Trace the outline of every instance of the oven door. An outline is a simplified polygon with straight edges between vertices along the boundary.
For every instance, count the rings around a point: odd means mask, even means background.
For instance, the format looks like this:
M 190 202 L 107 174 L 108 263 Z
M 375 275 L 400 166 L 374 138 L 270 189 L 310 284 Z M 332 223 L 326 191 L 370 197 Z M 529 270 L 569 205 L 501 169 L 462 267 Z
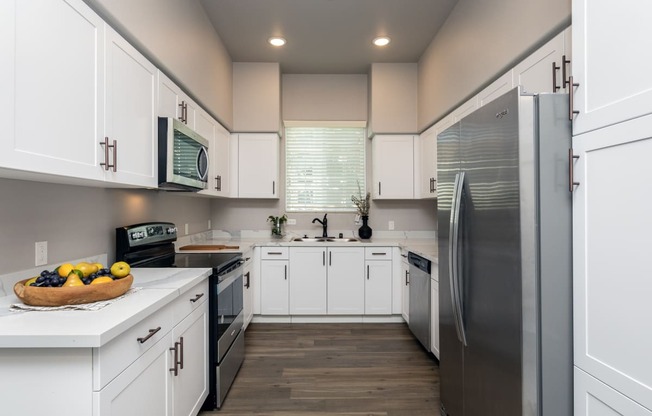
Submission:
M 219 276 L 219 283 L 213 288 L 216 292 L 216 303 L 212 312 L 215 314 L 213 323 L 217 336 L 217 363 L 219 364 L 235 339 L 242 329 L 244 323 L 242 314 L 243 306 L 243 267 L 241 266 L 223 276 Z

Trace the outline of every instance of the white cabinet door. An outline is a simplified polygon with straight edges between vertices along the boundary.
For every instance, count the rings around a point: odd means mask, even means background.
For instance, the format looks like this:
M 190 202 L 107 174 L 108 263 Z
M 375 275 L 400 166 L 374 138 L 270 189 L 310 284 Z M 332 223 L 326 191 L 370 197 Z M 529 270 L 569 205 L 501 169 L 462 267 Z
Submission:
M 254 312 L 254 290 L 252 286 L 253 282 L 254 265 L 253 254 L 253 250 L 249 249 L 243 256 L 245 262 L 243 266 L 243 298 L 244 329 L 246 329 L 253 318 Z
M 581 370 L 575 367 L 574 372 L 574 416 L 652 416 L 652 411 L 643 407 L 639 404 L 625 396 Z
M 169 347 L 173 344 L 171 335 L 168 333 L 138 359 L 99 392 L 93 392 L 93 416 L 173 416 L 169 371 L 172 365 Z
M 328 294 L 327 298 L 328 304 L 328 314 L 337 315 L 362 315 L 364 312 L 364 247 L 329 247 L 328 252 Z
M 504 94 L 512 89 L 514 85 L 513 78 L 513 70 L 511 70 L 496 80 L 491 84 L 481 91 L 477 96 L 477 104 L 479 108 L 483 106 Z
M 269 134 L 265 133 L 257 134 L 238 134 L 238 198 L 278 198 L 279 192 L 279 136 L 274 133 Z
M 574 180 L 578 182 L 573 194 L 574 353 L 575 365 L 646 407 L 652 409 L 652 361 L 649 356 L 652 343 L 652 333 L 648 330 L 652 309 L 650 298 L 652 291 L 652 264 L 649 260 L 652 219 L 650 215 L 652 172 L 650 157 L 652 153 L 652 115 L 573 137 L 573 152 L 580 157 L 574 164 Z
M 439 293 L 439 288 L 438 281 L 434 279 L 431 279 L 431 320 L 430 318 L 431 326 L 431 352 L 439 359 Z
M 554 38 L 518 64 L 513 70 L 514 86 L 519 85 L 522 87 L 522 91 L 528 93 L 561 92 L 563 87 L 562 70 L 562 58 L 565 54 L 564 45 L 565 36 L 563 31 Z M 553 71 L 553 62 L 558 69 Z
M 181 121 L 193 130 L 197 128 L 196 112 L 201 110 L 183 91 L 183 90 L 158 69 L 157 74 L 158 102 L 157 106 L 158 110 L 158 116 L 175 118 Z
M 365 314 L 368 315 L 380 314 L 387 315 L 392 313 L 392 262 L 383 260 L 373 261 L 366 260 L 366 267 L 365 290 Z
M 475 96 L 460 106 L 451 113 L 452 120 L 452 124 L 453 124 L 459 121 L 467 115 L 468 115 L 475 111 L 478 107 L 478 96 Z
M 409 263 L 407 262 L 407 258 L 402 258 L 401 265 L 402 287 L 402 292 L 401 290 L 402 298 L 402 311 L 401 309 L 402 316 L 406 323 L 409 323 L 409 267 Z
M 580 133 L 652 113 L 652 62 L 649 51 L 652 28 L 649 17 L 652 13 L 652 3 L 646 0 L 623 0 L 616 9 L 613 2 L 608 0 L 572 0 L 573 61 L 572 66 L 574 81 L 579 84 L 574 90 L 574 109 L 580 113 L 574 117 L 573 130 L 574 134 Z
M 289 295 L 288 272 L 289 262 L 286 260 L 263 260 L 261 263 L 261 315 L 289 315 Z
M 2 2 L 0 16 L 0 54 L 2 61 L 0 68 L 0 123 L 3 127 L 3 135 L 0 141 L 0 167 L 86 179 L 103 180 L 104 174 L 99 165 L 99 145 L 97 137 L 101 135 L 101 117 L 103 113 L 104 23 L 93 11 L 80 0 L 23 0 Z
M 156 67 L 110 27 L 106 26 L 106 80 L 105 85 L 106 97 L 104 131 L 102 138 L 107 137 L 110 143 L 115 142 L 117 147 L 110 149 L 108 159 L 115 167 L 106 171 L 107 180 L 124 184 L 148 187 L 158 187 L 157 174 L 158 169 L 157 148 L 157 109 L 156 92 L 157 88 Z M 98 146 L 100 155 L 104 156 L 105 146 Z
M 372 167 L 373 174 L 372 193 L 373 199 L 414 199 L 414 149 L 416 136 L 410 135 L 376 135 L 372 141 Z
M 176 374 L 169 371 L 173 393 L 173 400 L 174 416 L 193 416 L 197 414 L 208 394 L 209 389 L 208 340 L 208 302 L 204 302 L 173 329 L 172 336 L 174 344 L 169 346 L 178 349 L 176 353 L 179 360 Z M 174 360 L 174 352 L 171 353 L 172 360 Z M 174 369 L 174 361 L 170 367 Z
M 290 314 L 295 315 L 312 315 L 316 314 L 321 315 L 326 314 L 327 310 L 327 284 L 326 247 L 290 247 L 289 251 L 291 262 L 291 266 L 289 274 L 289 287 L 290 293 L 289 298 L 290 310 Z
M 438 123 L 424 132 L 420 136 L 420 167 L 421 171 L 420 180 L 420 198 L 437 198 L 437 136 L 440 131 Z
M 213 168 L 213 172 L 210 176 L 215 182 L 215 194 L 218 196 L 228 197 L 231 195 L 230 182 L 230 163 L 231 157 L 230 155 L 231 135 L 224 127 L 219 124 L 216 125 L 215 144 L 212 154 L 212 159 L 211 163 Z

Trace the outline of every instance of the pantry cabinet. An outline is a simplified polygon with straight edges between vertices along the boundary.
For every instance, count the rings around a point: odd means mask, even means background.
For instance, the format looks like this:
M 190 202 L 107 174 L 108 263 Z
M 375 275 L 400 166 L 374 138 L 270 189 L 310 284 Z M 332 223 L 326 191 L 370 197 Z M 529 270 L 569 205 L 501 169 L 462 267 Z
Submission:
M 651 11 L 650 2 L 645 0 L 627 0 L 619 3 L 616 9 L 612 1 L 604 0 L 572 0 L 573 61 L 572 65 L 573 83 L 577 84 L 573 89 L 573 110 L 578 112 L 573 116 L 573 133 L 578 134 L 652 113 L 652 61 L 649 55 L 649 40 L 652 36 L 652 27 L 649 21 Z
M 376 135 L 372 140 L 372 199 L 413 199 L 415 194 L 415 148 L 418 144 L 418 136 L 412 135 Z
M 233 197 L 264 199 L 277 199 L 279 195 L 279 145 L 279 136 L 275 133 L 241 133 L 232 135 L 231 161 L 232 165 L 231 172 L 232 177 L 231 184 L 231 193 Z
M 652 179 L 649 156 L 652 152 L 652 114 L 573 137 L 573 154 L 578 157 L 573 164 L 573 234 L 574 360 L 575 366 L 652 411 L 652 362 L 649 358 L 649 347 L 652 341 L 649 331 L 641 330 L 648 327 L 652 309 L 648 294 L 652 292 L 652 267 L 649 261 L 649 237 L 652 232 L 652 221 L 649 214 L 650 199 L 648 190 Z
M 104 173 L 99 165 L 102 154 L 99 142 L 103 134 L 105 53 L 104 22 L 80 0 L 18 0 L 2 2 L 0 17 L 0 55 L 4 58 L 0 69 L 0 89 L 2 96 L 0 103 L 0 123 L 3 127 L 3 138 L 0 142 L 0 168 L 103 181 Z

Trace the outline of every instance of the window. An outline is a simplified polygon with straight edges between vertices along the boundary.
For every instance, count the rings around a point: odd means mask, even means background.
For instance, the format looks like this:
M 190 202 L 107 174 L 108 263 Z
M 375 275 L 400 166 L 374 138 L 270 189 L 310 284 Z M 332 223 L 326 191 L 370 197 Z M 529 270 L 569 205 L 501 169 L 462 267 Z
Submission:
M 286 127 L 285 134 L 286 156 L 286 212 L 297 212 L 325 211 L 334 212 L 355 212 L 355 207 L 351 200 L 351 195 L 358 195 L 359 186 L 363 193 L 366 189 L 365 182 L 365 129 L 361 127 Z

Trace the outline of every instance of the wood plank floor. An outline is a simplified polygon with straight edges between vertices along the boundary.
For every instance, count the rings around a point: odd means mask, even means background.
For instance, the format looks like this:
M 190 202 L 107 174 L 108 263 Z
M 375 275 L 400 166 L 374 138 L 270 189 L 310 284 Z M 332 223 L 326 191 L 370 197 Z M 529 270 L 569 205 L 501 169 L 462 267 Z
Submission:
M 361 416 L 439 416 L 439 372 L 437 360 L 423 349 L 404 324 L 268 324 L 256 323 L 249 326 L 246 333 L 246 359 L 220 411 L 200 412 L 201 416 L 217 415 L 226 416 L 256 415 L 281 416 L 330 416 L 334 415 Z

